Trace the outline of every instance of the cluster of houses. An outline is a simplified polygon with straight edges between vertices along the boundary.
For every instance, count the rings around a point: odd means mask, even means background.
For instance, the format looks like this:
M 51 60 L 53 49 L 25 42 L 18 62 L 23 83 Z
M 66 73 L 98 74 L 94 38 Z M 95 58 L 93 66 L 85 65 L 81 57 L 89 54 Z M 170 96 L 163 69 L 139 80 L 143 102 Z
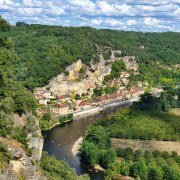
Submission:
M 121 51 L 113 51 L 112 55 L 110 60 L 113 61 L 121 59 L 125 64 L 127 71 L 120 74 L 120 78 L 121 82 L 125 85 L 124 87 L 119 84 L 119 86 L 116 92 L 109 94 L 105 94 L 101 96 L 92 99 L 93 94 L 94 94 L 93 90 L 98 86 L 102 86 L 103 81 L 105 76 L 109 75 L 111 72 L 111 66 L 105 65 L 105 61 L 102 55 L 100 55 L 100 63 L 96 64 L 91 63 L 91 67 L 86 66 L 79 60 L 66 68 L 66 72 L 68 72 L 67 76 L 63 73 L 52 79 L 47 86 L 43 87 L 36 88 L 34 93 L 36 100 L 37 98 L 40 104 L 44 105 L 44 107 L 48 106 L 53 113 L 61 115 L 65 115 L 71 113 L 91 108 L 95 106 L 101 106 L 104 104 L 119 100 L 127 99 L 138 96 L 144 92 L 142 83 L 140 83 L 135 87 L 134 85 L 129 91 L 125 87 L 129 82 L 128 77 L 132 74 L 130 72 L 137 73 L 138 65 L 136 62 L 134 57 L 128 57 L 128 56 L 121 58 L 116 58 L 114 54 L 121 53 Z M 37 109 L 40 114 L 45 112 L 46 108 L 42 108 Z M 75 95 L 80 95 L 78 96 L 84 98 L 74 98 Z M 117 80 L 116 84 L 118 85 L 119 81 Z M 81 75 L 84 78 L 80 79 Z

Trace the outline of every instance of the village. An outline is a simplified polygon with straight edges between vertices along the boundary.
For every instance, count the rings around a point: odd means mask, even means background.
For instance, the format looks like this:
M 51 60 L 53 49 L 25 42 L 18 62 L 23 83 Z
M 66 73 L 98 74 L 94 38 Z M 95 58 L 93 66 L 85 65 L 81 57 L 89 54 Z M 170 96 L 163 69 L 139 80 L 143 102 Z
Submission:
M 47 106 L 51 112 L 59 116 L 63 116 L 68 114 L 75 113 L 83 111 L 90 109 L 94 107 L 101 107 L 107 104 L 120 101 L 125 100 L 136 98 L 143 94 L 145 89 L 148 84 L 143 82 L 139 82 L 135 85 L 129 86 L 129 76 L 138 74 L 138 65 L 135 60 L 135 57 L 125 57 L 119 58 L 114 55 L 122 52 L 120 51 L 113 51 L 112 49 L 110 58 L 108 62 L 120 61 L 125 62 L 126 70 L 120 74 L 118 79 L 114 79 L 111 84 L 116 85 L 116 91 L 108 94 L 103 94 L 100 96 L 94 97 L 94 88 L 104 86 L 103 83 L 104 77 L 111 73 L 111 66 L 106 64 L 106 62 L 101 53 L 99 57 L 100 61 L 97 65 L 91 62 L 91 68 L 84 65 L 80 59 L 66 68 L 67 75 L 63 73 L 52 79 L 47 86 L 43 87 L 36 88 L 34 93 L 35 97 L 39 102 L 40 106 L 37 111 L 40 115 L 47 112 Z

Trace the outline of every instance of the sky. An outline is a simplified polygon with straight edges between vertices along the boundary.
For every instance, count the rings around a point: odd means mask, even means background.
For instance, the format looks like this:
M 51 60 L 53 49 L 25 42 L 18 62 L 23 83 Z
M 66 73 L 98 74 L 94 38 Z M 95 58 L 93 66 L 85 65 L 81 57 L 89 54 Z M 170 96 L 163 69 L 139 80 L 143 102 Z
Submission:
M 31 24 L 45 24 L 50 25 L 73 26 L 89 26 L 97 28 L 97 29 L 104 28 L 120 30 L 133 31 L 154 32 L 173 31 L 180 32 L 180 0 L 0 0 L 0 15 L 7 20 L 12 24 L 14 24 L 19 21 L 24 22 Z

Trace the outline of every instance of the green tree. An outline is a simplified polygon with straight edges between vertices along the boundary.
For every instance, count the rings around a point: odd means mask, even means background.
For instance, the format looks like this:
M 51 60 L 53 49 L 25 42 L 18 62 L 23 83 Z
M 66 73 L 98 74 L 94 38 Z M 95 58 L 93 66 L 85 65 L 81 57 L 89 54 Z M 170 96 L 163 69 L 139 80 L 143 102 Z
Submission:
M 105 128 L 101 126 L 93 126 L 91 127 L 90 127 L 88 131 L 85 135 L 85 141 L 93 142 L 94 143 L 101 149 L 105 149 L 109 147 L 110 147 L 110 139 L 107 132 Z
M 162 167 L 163 171 L 163 180 L 176 180 L 180 179 L 180 172 L 179 172 L 172 166 L 166 166 L 168 165 Z
M 128 163 L 129 162 L 127 162 L 123 159 L 121 159 L 120 164 L 120 169 L 119 173 L 126 176 L 129 175 L 130 171 L 130 167 Z
M 81 155 L 81 160 L 87 164 L 93 166 L 94 166 L 99 163 L 99 159 L 100 153 L 99 149 L 94 143 L 86 141 L 84 141 L 80 149 Z
M 130 169 L 131 174 L 130 172 L 130 174 L 134 177 L 138 179 L 140 178 L 141 179 L 147 179 L 148 171 L 146 170 L 148 170 L 146 165 L 146 161 L 145 163 L 144 159 L 140 158 L 142 159 L 137 160 L 139 161 L 134 162 Z
M 159 168 L 156 166 L 149 166 L 148 169 L 148 179 L 151 180 L 162 180 L 163 178 L 163 174 L 161 168 Z
M 11 116 L 7 114 L 2 111 L 0 111 L 0 136 L 4 136 L 12 134 L 13 130 L 13 122 L 11 118 L 12 118 Z
M 3 31 L 9 31 L 11 28 L 10 24 L 4 19 L 0 16 L 0 30 Z
M 36 101 L 33 96 L 33 94 L 25 89 L 21 88 L 23 89 L 20 89 L 15 92 L 14 99 L 15 107 L 15 111 L 19 112 L 21 115 L 23 112 L 27 112 L 34 111 L 36 108 Z
M 99 164 L 103 166 L 101 167 L 107 168 L 109 164 L 114 162 L 116 158 L 116 156 L 115 152 L 111 149 L 107 150 L 103 150 L 102 149 L 101 154 L 100 157 L 101 155 L 99 162 L 101 163 Z

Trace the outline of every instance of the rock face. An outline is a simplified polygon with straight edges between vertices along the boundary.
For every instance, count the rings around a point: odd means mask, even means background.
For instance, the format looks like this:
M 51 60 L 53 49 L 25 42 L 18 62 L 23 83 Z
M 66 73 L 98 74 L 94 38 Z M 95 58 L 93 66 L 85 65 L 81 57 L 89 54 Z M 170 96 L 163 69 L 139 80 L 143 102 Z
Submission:
M 138 69 L 138 65 L 136 61 L 134 56 L 126 56 L 122 58 L 122 59 L 125 64 L 127 70 L 132 70 L 137 71 Z
M 82 68 L 83 64 L 82 64 L 81 60 L 79 60 L 66 68 L 66 72 L 67 70 L 69 74 L 67 77 L 67 78 L 63 75 L 65 74 L 61 74 L 51 80 L 48 87 L 50 92 L 51 93 L 55 96 L 57 95 L 61 96 L 62 95 L 70 94 L 75 92 L 77 94 L 81 95 L 84 93 L 85 95 L 88 91 L 88 89 L 92 89 L 96 87 L 96 84 L 101 84 L 103 80 L 106 75 L 110 74 L 111 70 L 111 68 L 107 66 L 105 66 L 105 62 L 103 57 L 101 54 L 99 64 L 95 65 L 88 69 L 87 66 L 83 76 L 84 74 L 86 78 L 82 79 L 83 80 L 78 81 L 79 75 L 80 77 L 80 72 Z
M 43 145 L 44 141 L 42 137 L 41 131 L 39 126 L 39 122 L 38 119 L 31 115 L 28 115 L 32 118 L 30 119 L 34 118 L 34 129 L 36 129 L 36 132 L 29 132 L 28 135 L 28 145 L 29 149 L 32 149 L 32 158 L 37 161 L 40 161 L 42 153 Z
M 33 160 L 35 160 L 31 157 L 28 157 L 26 153 L 26 152 L 21 149 L 11 149 L 12 153 L 13 160 L 10 160 L 9 165 L 10 167 L 13 171 L 14 172 L 18 174 L 21 172 L 23 172 L 24 176 L 28 179 L 36 180 L 39 179 L 43 179 L 43 178 L 40 173 L 39 168 L 37 165 L 33 164 Z
M 1 138 L 0 141 L 3 141 L 6 145 L 7 143 L 8 148 L 12 155 L 12 159 L 9 162 L 9 166 L 7 170 L 3 172 L 0 172 L 0 179 L 5 180 L 18 180 L 20 176 L 23 176 L 25 179 L 30 180 L 42 180 L 46 179 L 46 178 L 42 176 L 39 167 L 39 165 L 41 157 L 43 145 L 43 140 L 40 128 L 39 127 L 39 123 L 37 118 L 30 114 L 25 114 L 27 115 L 23 115 L 23 119 L 27 122 L 28 117 L 29 118 L 33 119 L 34 124 L 32 124 L 34 132 L 29 131 L 27 136 L 28 142 L 28 148 L 32 150 L 31 155 L 28 155 L 27 153 L 21 146 L 18 142 L 16 144 L 13 139 L 13 142 L 15 143 L 11 143 L 11 140 Z M 18 118 L 15 121 L 20 118 L 18 115 L 13 116 Z M 20 124 L 20 127 L 22 127 L 22 124 Z M 26 126 L 26 124 L 23 125 Z M 14 145 L 17 144 L 19 145 Z

